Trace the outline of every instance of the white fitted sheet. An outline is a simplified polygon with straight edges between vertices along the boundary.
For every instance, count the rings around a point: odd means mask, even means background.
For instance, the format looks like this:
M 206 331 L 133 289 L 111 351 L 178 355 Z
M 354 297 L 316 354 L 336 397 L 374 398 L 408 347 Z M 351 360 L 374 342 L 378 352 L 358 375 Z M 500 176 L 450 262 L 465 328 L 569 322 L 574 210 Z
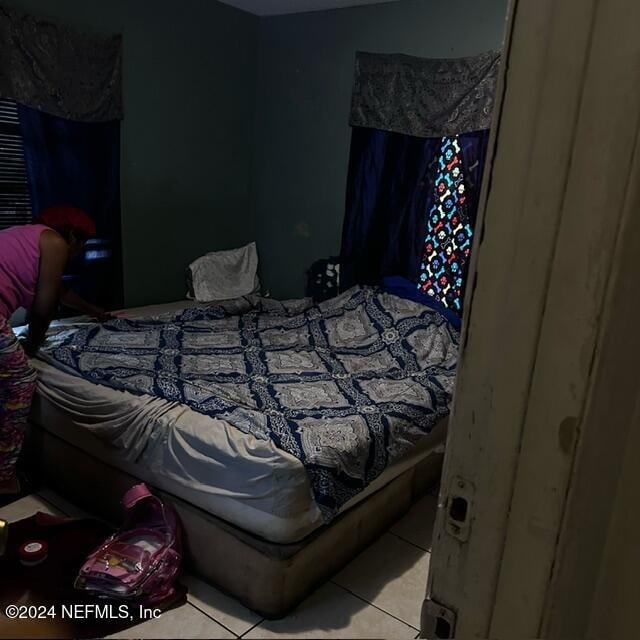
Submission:
M 92 383 L 38 360 L 34 362 L 39 371 L 37 399 L 34 405 L 33 420 L 47 430 L 93 455 L 135 476 L 184 499 L 214 515 L 272 542 L 287 543 L 298 541 L 322 525 L 322 517 L 313 497 L 306 470 L 297 458 L 279 449 L 269 440 L 260 440 L 235 428 L 227 422 L 198 413 L 183 405 L 150 396 L 139 396 Z M 441 423 L 403 460 L 390 467 L 363 492 L 344 505 L 342 510 L 347 509 L 421 460 L 436 446 L 444 442 L 445 425 Z M 178 310 L 196 304 L 185 302 L 132 309 L 118 314 L 127 317 L 151 316 Z

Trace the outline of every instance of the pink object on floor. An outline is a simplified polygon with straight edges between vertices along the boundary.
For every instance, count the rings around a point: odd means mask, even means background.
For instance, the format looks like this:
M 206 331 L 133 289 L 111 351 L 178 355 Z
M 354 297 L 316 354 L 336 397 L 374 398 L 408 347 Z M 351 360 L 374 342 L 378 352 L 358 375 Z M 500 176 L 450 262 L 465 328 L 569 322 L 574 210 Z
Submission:
M 127 511 L 127 518 L 123 527 L 92 552 L 80 570 L 74 587 L 105 597 L 139 601 L 145 604 L 158 604 L 174 596 L 175 584 L 179 574 L 182 560 L 179 522 L 173 509 L 151 493 L 145 484 L 141 483 L 130 488 L 123 497 L 123 505 Z

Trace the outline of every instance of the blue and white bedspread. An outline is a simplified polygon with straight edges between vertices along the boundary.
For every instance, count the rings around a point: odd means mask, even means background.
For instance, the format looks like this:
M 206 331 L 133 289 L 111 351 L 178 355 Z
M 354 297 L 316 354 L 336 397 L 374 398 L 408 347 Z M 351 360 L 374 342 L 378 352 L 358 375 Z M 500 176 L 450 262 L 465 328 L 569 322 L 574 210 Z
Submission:
M 257 438 L 270 439 L 279 448 L 298 458 L 307 469 L 317 504 L 328 522 L 340 507 L 407 452 L 450 410 L 458 348 L 458 334 L 441 315 L 426 307 L 370 288 L 355 288 L 319 305 L 289 305 L 258 298 L 254 306 L 240 300 L 230 305 L 189 309 L 166 318 L 132 320 L 118 319 L 102 324 L 79 325 L 51 337 L 44 350 L 48 360 L 93 382 L 139 394 L 149 394 L 189 406 L 193 410 L 222 419 Z

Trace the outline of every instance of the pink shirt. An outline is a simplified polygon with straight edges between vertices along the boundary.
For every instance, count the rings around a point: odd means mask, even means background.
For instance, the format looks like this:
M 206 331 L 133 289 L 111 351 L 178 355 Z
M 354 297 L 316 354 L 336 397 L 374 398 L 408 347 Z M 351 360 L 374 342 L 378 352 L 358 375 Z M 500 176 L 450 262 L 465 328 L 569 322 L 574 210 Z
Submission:
M 0 317 L 9 318 L 19 307 L 30 308 L 34 298 L 39 274 L 40 248 L 39 243 L 41 233 L 49 227 L 42 225 L 35 225 L 30 224 L 10 228 L 0 231 Z

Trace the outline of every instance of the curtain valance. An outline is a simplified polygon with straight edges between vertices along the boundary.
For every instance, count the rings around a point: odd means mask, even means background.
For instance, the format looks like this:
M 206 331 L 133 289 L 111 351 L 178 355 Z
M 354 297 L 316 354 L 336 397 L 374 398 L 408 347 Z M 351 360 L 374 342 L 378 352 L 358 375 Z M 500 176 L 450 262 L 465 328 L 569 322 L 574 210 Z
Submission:
M 490 51 L 471 57 L 444 59 L 428 59 L 398 54 L 387 55 L 358 52 L 356 56 L 356 67 L 350 121 L 351 126 L 365 127 L 420 137 L 448 136 L 490 128 L 500 54 L 496 51 Z
M 87 35 L 34 17 L 7 7 L 0 7 L 0 96 L 53 115 L 73 120 L 89 122 L 102 122 L 122 118 L 121 76 L 122 56 L 122 40 L 120 35 L 108 36 Z

